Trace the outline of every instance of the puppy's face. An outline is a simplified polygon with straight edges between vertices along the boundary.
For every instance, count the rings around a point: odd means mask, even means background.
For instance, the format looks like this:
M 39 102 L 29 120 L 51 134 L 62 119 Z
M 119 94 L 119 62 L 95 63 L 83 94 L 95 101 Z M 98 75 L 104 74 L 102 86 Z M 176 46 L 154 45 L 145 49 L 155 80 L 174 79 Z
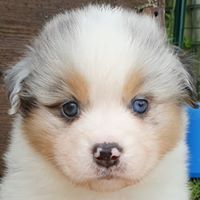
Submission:
M 189 80 L 189 76 L 173 52 L 165 43 L 165 39 L 153 20 L 145 16 L 140 16 L 120 10 L 116 11 L 109 8 L 90 7 L 68 14 L 60 15 L 48 24 L 40 36 L 35 42 L 25 58 L 10 70 L 6 78 L 7 82 L 12 81 L 9 87 L 12 106 L 12 112 L 19 112 L 22 117 L 22 132 L 26 139 L 38 154 L 40 154 L 59 170 L 69 180 L 77 185 L 87 187 L 97 191 L 114 191 L 136 183 L 146 177 L 156 166 L 165 154 L 172 150 L 184 136 L 185 122 L 185 117 L 182 107 L 182 102 L 189 102 L 193 105 L 193 101 L 188 94 L 192 87 Z

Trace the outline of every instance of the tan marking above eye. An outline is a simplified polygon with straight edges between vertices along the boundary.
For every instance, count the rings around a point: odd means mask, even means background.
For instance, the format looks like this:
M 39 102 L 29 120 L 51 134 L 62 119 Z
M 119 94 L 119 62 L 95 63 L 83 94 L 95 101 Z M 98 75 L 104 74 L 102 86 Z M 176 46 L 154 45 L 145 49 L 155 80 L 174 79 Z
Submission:
M 86 105 L 89 101 L 89 97 L 88 84 L 86 80 L 83 76 L 83 75 L 73 69 L 68 69 L 68 71 L 67 72 L 62 74 L 58 73 L 57 75 L 57 79 L 59 79 L 53 84 L 55 85 L 50 85 L 50 88 L 54 88 L 54 90 L 47 91 L 47 95 L 44 97 L 39 96 L 38 99 L 41 105 L 42 105 L 49 108 L 54 108 L 58 107 L 64 103 L 64 102 L 73 101 L 73 100 L 78 102 L 82 105 Z
M 124 85 L 123 90 L 123 100 L 128 103 L 128 102 L 132 101 L 131 100 L 136 94 L 142 85 L 144 81 L 142 76 L 141 72 L 137 71 L 135 71 L 131 73 L 128 77 Z
M 83 76 L 83 75 L 75 71 L 70 71 L 70 73 L 64 79 L 67 85 L 74 96 L 77 100 L 83 104 L 87 104 L 89 100 L 89 96 L 88 85 L 86 80 Z

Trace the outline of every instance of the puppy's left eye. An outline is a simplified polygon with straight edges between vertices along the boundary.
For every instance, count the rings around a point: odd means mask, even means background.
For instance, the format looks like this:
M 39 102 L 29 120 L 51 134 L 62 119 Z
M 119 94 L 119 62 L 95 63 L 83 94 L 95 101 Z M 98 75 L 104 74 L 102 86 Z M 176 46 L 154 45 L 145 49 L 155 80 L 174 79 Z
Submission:
M 147 111 L 148 107 L 148 101 L 145 99 L 133 99 L 131 103 L 132 110 L 136 113 L 141 114 L 145 113 Z
M 69 119 L 72 119 L 76 117 L 79 113 L 79 109 L 78 104 L 74 101 L 69 101 L 71 102 L 67 102 L 62 105 L 62 114 Z

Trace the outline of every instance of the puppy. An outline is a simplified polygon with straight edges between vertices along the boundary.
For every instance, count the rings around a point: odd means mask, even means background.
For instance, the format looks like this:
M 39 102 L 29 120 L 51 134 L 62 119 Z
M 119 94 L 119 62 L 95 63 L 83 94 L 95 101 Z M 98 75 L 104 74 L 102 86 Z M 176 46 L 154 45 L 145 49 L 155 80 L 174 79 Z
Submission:
M 89 6 L 58 15 L 47 24 L 28 50 L 24 58 L 7 72 L 5 79 L 8 89 L 11 105 L 10 114 L 15 114 L 9 149 L 5 156 L 7 171 L 1 185 L 0 200 L 148 200 L 189 200 L 189 193 L 187 187 L 187 149 L 185 143 L 185 137 L 187 121 L 184 105 L 189 104 L 194 107 L 193 88 L 190 76 L 170 45 L 167 43 L 165 34 L 151 17 L 137 14 L 132 11 L 108 6 Z

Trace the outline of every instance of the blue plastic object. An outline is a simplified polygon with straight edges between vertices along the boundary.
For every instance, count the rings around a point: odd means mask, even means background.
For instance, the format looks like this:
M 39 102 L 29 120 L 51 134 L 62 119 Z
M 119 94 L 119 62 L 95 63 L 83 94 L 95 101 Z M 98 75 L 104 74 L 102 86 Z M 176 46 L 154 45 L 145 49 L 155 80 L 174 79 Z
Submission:
M 189 120 L 189 125 L 188 129 L 187 140 L 189 148 L 189 174 L 191 178 L 200 178 L 200 108 L 198 109 L 196 109 L 188 108 Z M 200 103 L 199 104 L 200 106 Z

